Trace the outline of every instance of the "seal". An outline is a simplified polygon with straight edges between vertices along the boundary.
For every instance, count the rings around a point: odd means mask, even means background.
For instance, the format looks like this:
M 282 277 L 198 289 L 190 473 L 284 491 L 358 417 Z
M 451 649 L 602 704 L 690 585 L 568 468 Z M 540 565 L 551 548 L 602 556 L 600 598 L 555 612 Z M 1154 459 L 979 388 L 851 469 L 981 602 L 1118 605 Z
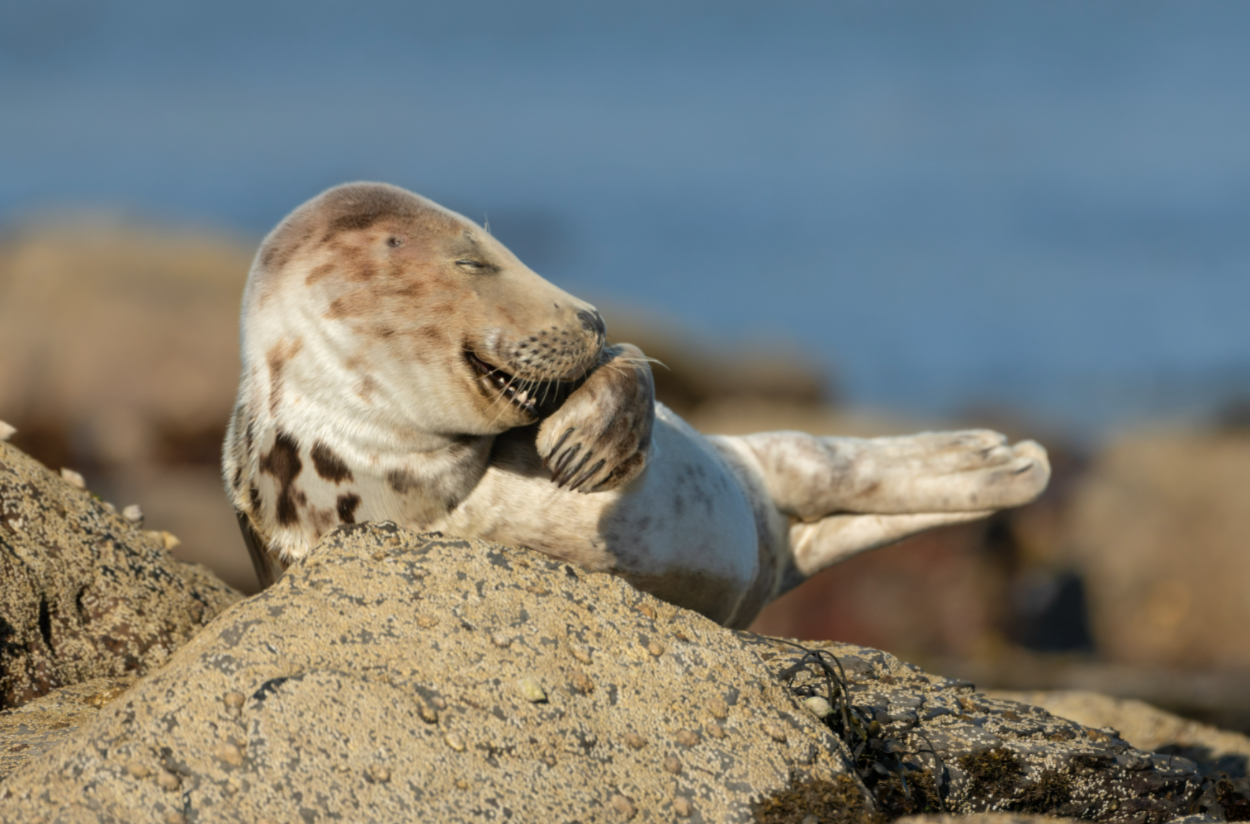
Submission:
M 1034 500 L 1046 487 L 1050 471 L 1045 449 L 1030 440 L 1011 445 L 998 433 L 980 430 L 870 439 L 817 437 L 792 431 L 735 437 L 702 436 L 655 399 L 649 363 L 637 346 L 608 344 L 600 312 L 541 278 L 480 226 L 411 192 L 381 183 L 352 183 L 330 189 L 296 209 L 265 238 L 250 270 L 241 313 L 242 379 L 223 450 L 224 480 L 262 584 L 267 585 L 338 525 L 374 520 L 528 547 L 592 570 L 617 574 L 642 589 L 729 626 L 745 627 L 768 602 L 832 563 L 937 526 L 971 520 Z

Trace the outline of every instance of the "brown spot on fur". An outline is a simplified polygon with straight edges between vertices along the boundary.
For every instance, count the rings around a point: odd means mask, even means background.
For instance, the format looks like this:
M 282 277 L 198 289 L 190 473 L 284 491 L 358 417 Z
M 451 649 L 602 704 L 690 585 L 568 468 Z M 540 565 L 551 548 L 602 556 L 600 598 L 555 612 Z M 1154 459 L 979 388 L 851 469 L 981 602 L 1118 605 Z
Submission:
M 308 514 L 311 522 L 319 537 L 333 527 L 337 522 L 335 510 L 329 509 L 322 509 L 314 506 L 308 508 Z
M 278 487 L 277 510 L 276 514 L 279 525 L 287 526 L 298 521 L 298 514 L 296 500 L 297 491 L 293 489 L 294 482 L 302 470 L 298 444 L 294 438 L 287 433 L 279 431 L 273 448 L 269 453 L 261 457 L 260 470 L 273 476 Z
M 350 524 L 354 524 L 355 520 L 354 513 L 361 500 L 359 496 L 353 493 L 349 493 L 338 496 L 336 503 L 339 520 L 343 523 Z
M 302 346 L 302 339 L 298 338 L 290 341 L 281 341 L 273 346 L 266 355 L 270 376 L 270 389 L 269 406 L 270 414 L 276 416 L 281 400 L 283 378 L 282 373 L 285 366 L 300 350 Z
M 391 470 L 386 474 L 386 479 L 391 488 L 397 493 L 404 494 L 412 490 L 419 488 L 419 484 L 416 478 L 408 470 Z
M 366 376 L 358 385 L 356 391 L 357 396 L 363 401 L 367 402 L 371 400 L 378 387 L 377 383 L 373 378 Z
M 354 479 L 352 474 L 346 463 L 323 442 L 318 441 L 314 446 L 311 452 L 311 457 L 317 474 L 322 478 L 337 484 Z
M 293 224 L 279 229 L 269 240 L 262 249 L 260 255 L 261 268 L 268 273 L 282 270 L 299 251 L 312 235 L 311 229 Z
M 311 286 L 333 273 L 336 267 L 334 263 L 323 263 L 313 268 L 311 272 L 305 277 L 305 285 Z
M 371 280 L 376 277 L 377 271 L 376 267 L 364 261 L 356 261 L 351 267 L 349 267 L 347 273 L 349 280 L 357 282 L 366 282 Z
M 427 325 L 419 328 L 413 334 L 414 337 L 428 342 L 432 344 L 440 344 L 448 341 L 448 336 L 446 330 L 435 325 Z
M 383 220 L 402 216 L 400 212 L 389 209 L 380 204 L 373 207 L 373 211 L 363 210 L 357 212 L 340 215 L 331 221 L 326 237 L 331 238 L 338 234 L 349 231 L 355 231 L 368 229 Z
M 364 290 L 357 290 L 349 293 L 333 300 L 324 318 L 332 320 L 371 314 L 377 311 L 379 307 L 379 301 L 376 295 Z

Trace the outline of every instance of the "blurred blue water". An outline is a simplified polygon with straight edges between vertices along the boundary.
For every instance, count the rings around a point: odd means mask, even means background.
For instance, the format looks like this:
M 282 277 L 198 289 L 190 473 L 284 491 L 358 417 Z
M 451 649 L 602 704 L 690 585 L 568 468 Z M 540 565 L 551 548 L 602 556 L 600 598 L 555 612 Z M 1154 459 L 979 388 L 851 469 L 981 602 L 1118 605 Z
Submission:
M 1250 7 L 1244 2 L 797 2 L 557 2 L 361 0 L 352 4 L 258 0 L 181 4 L 144 0 L 11 2 L 0 6 L 0 217 L 66 205 L 99 204 L 167 219 L 217 222 L 259 236 L 301 200 L 344 179 L 380 179 L 406 186 L 481 220 L 540 272 L 588 299 L 650 306 L 718 339 L 784 338 L 830 366 L 846 396 L 857 402 L 942 414 L 977 403 L 1019 408 L 1083 432 L 1157 416 L 1203 416 L 1228 398 L 1250 395 Z

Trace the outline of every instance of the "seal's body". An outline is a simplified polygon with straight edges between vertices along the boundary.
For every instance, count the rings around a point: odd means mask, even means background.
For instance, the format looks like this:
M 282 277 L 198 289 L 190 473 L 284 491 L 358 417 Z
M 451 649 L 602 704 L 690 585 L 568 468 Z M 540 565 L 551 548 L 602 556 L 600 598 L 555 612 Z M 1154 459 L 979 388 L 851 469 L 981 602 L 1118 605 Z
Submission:
M 1032 441 L 1010 446 L 995 432 L 975 431 L 860 440 L 775 432 L 741 437 L 703 437 L 655 400 L 648 364 L 635 346 L 608 346 L 599 312 L 540 278 L 475 223 L 400 188 L 362 183 L 333 188 L 293 212 L 265 239 L 251 269 L 242 312 L 242 379 L 224 450 L 225 481 L 263 586 L 337 525 L 374 519 L 530 547 L 591 569 L 614 572 L 649 592 L 731 626 L 744 626 L 772 599 L 833 562 L 929 528 L 977 518 L 1036 498 L 1050 477 L 1045 451 Z

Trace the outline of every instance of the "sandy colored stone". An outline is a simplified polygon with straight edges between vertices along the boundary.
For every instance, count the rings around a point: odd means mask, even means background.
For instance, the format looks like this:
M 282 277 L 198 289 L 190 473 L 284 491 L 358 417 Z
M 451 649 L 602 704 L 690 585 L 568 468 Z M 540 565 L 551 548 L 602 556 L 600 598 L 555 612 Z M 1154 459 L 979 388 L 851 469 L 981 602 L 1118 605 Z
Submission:
M 146 673 L 160 664 L 226 606 L 241 597 L 205 568 L 177 561 L 166 551 L 163 538 L 141 531 L 86 490 L 78 489 L 8 443 L 0 443 L 0 707 L 16 707 L 55 688 L 99 677 Z
M 0 787 L 0 804 L 18 820 L 39 815 L 81 821 L 160 822 L 173 815 L 216 821 L 328 819 L 387 821 L 569 820 L 596 821 L 748 821 L 760 802 L 837 781 L 849 773 L 841 740 L 801 704 L 829 687 L 822 669 L 802 664 L 804 651 L 787 642 L 729 630 L 646 595 L 609 575 L 591 574 L 526 550 L 405 532 L 387 523 L 338 529 L 274 587 L 229 609 L 155 671 L 102 709 L 58 746 L 20 767 Z M 1007 809 L 1125 823 L 1165 821 L 1190 805 L 1201 789 L 1196 767 L 1185 759 L 1143 754 L 1109 731 L 1092 730 L 1030 706 L 979 695 L 969 684 L 933 676 L 880 651 L 815 641 L 806 648 L 837 659 L 846 675 L 846 693 L 864 725 L 909 757 L 912 770 L 943 770 L 948 809 L 962 814 Z M 967 772 L 985 754 L 1017 764 L 1009 777 L 986 789 Z M 543 684 L 548 701 L 533 704 L 516 685 L 524 677 Z M 660 657 L 649 656 L 642 641 L 658 632 L 674 640 Z M 589 693 L 574 685 L 579 670 L 596 683 Z M 420 626 L 418 615 L 441 615 L 437 630 Z M 515 639 L 507 648 L 493 642 L 501 631 Z M 589 652 L 589 664 L 574 654 L 575 644 Z M 225 696 L 245 695 L 241 709 Z M 1052 787 L 1041 802 L 1035 788 Z
M 6 809 L 155 822 L 171 810 L 225 821 L 298 820 L 303 809 L 353 820 L 479 821 L 486 811 L 509 809 L 518 820 L 671 819 L 675 787 L 709 821 L 744 820 L 754 796 L 805 778 L 831 779 L 846 772 L 835 737 L 804 710 L 735 634 L 637 591 L 609 575 L 592 575 L 527 551 L 405 533 L 389 526 L 369 525 L 338 532 L 271 589 L 234 607 L 127 694 L 124 705 L 110 704 L 69 743 L 16 773 L 0 790 Z M 671 646 L 661 658 L 629 654 L 623 641 L 653 632 L 654 622 L 633 607 L 644 598 L 663 624 L 679 623 L 690 642 Z M 720 696 L 727 671 L 735 677 L 727 743 L 709 741 L 698 733 L 708 715 L 702 704 Z M 164 769 L 182 781 L 177 800 L 152 776 L 136 778 L 127 765 L 153 757 L 150 770 Z M 524 677 L 546 685 L 547 703 L 531 703 L 515 685 Z M 781 745 L 758 730 L 763 718 L 786 725 L 791 742 Z M 438 633 L 418 626 L 412 603 L 444 617 Z M 418 706 L 437 697 L 447 705 L 434 724 L 422 720 Z M 572 686 L 577 669 L 596 680 L 597 688 L 586 694 Z M 592 664 L 582 663 L 569 650 L 572 639 L 593 650 Z M 222 698 L 233 691 L 248 697 L 238 718 Z M 626 742 L 630 734 L 666 744 L 635 749 Z M 683 768 L 677 776 L 664 767 L 679 746 Z M 515 636 L 509 648 L 497 647 L 491 637 L 504 630 Z M 539 580 L 552 594 L 536 598 L 524 588 Z M 226 786 L 232 776 L 243 787 L 232 794 Z

